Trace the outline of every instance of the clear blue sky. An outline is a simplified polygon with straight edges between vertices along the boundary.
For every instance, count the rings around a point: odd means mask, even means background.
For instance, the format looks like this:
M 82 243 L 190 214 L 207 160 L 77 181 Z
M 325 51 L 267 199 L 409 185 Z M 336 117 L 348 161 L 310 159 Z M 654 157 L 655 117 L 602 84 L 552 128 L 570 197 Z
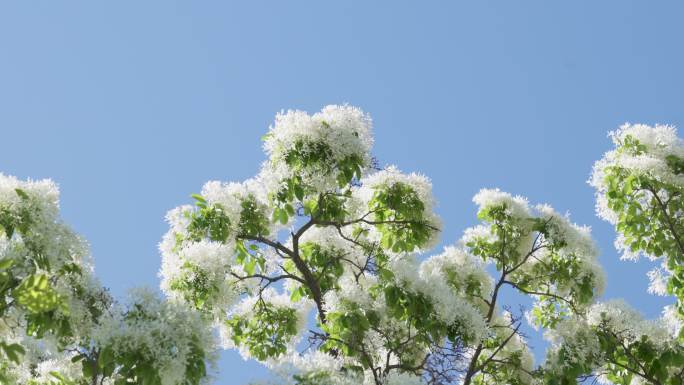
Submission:
M 61 185 L 63 217 L 90 241 L 100 279 L 120 297 L 130 286 L 159 284 L 156 275 L 160 262 L 156 244 L 167 228 L 162 218 L 167 210 L 185 202 L 209 179 L 240 180 L 253 176 L 263 158 L 259 140 L 278 110 L 295 107 L 313 112 L 326 104 L 349 102 L 371 113 L 375 121 L 376 155 L 383 163 L 394 163 L 406 171 L 418 171 L 431 176 L 445 226 L 443 244 L 455 242 L 465 227 L 475 224 L 475 208 L 470 199 L 481 187 L 498 187 L 571 213 L 575 222 L 592 225 L 609 279 L 605 297 L 623 297 L 649 316 L 656 316 L 668 300 L 646 294 L 648 263 L 620 262 L 613 247 L 614 230 L 595 216 L 593 191 L 586 183 L 592 164 L 610 145 L 605 133 L 625 122 L 684 124 L 684 10 L 679 2 L 585 1 L 580 2 L 516 1 L 423 2 L 319 1 L 176 2 L 168 1 L 6 1 L 0 5 L 0 171 L 24 178 L 53 178 Z M 267 375 L 256 363 L 244 363 L 235 352 L 223 353 L 217 384 L 237 384 Z M 532 344 L 542 346 L 537 335 Z

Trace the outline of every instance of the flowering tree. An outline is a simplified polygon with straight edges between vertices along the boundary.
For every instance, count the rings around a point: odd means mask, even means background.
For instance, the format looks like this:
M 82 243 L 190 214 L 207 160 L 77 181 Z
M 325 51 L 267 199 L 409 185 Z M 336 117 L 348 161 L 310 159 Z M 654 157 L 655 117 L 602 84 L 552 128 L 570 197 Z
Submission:
M 622 302 L 596 303 L 603 287 L 603 276 L 589 228 L 576 225 L 547 205 L 530 205 L 526 199 L 496 190 L 481 190 L 474 198 L 481 224 L 466 231 L 459 242 L 430 257 L 424 255 L 436 245 L 442 224 L 434 212 L 430 181 L 422 175 L 402 173 L 393 166 L 381 168 L 371 156 L 371 119 L 358 108 L 331 105 L 311 116 L 298 110 L 280 114 L 263 140 L 268 159 L 257 176 L 242 183 L 208 182 L 192 204 L 172 209 L 166 217 L 171 227 L 159 246 L 162 254 L 161 287 L 167 298 L 162 300 L 148 290 L 134 290 L 128 305 L 118 303 L 95 281 L 85 245 L 58 218 L 56 189 L 51 182 L 27 182 L 0 176 L 0 343 L 0 380 L 36 385 L 101 384 L 198 384 L 204 382 L 218 347 L 239 349 L 243 357 L 260 361 L 280 375 L 283 382 L 304 385 L 573 384 L 592 377 L 618 384 L 684 384 L 684 355 L 676 309 L 668 308 L 662 320 L 648 322 Z M 678 311 L 684 315 L 683 256 L 680 245 L 679 173 L 684 170 L 683 147 L 670 127 L 626 126 L 613 135 L 618 148 L 596 164 L 592 184 L 597 187 L 600 215 L 616 223 L 621 249 L 667 259 L 663 269 L 650 273 L 659 292 L 664 271 L 671 275 L 666 289 L 680 300 Z M 544 365 L 535 365 L 520 328 L 524 320 L 544 330 L 552 344 Z M 534 303 L 528 312 L 516 311 L 499 299 L 505 289 L 530 297 Z

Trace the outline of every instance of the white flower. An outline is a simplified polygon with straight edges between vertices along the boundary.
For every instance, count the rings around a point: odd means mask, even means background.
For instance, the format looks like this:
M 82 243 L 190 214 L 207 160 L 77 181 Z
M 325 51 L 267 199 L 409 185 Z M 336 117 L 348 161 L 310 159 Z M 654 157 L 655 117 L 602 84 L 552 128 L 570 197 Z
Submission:
M 432 191 L 432 185 L 430 181 L 426 176 L 414 173 L 408 174 L 404 174 L 394 166 L 390 166 L 385 169 L 369 175 L 361 180 L 361 187 L 354 191 L 354 197 L 367 204 L 371 201 L 376 191 L 381 188 L 390 187 L 398 183 L 408 186 L 415 192 L 417 197 L 423 205 L 422 218 L 434 228 L 441 229 L 441 219 L 435 214 L 434 210 L 436 203 Z M 432 231 L 432 236 L 428 242 L 420 250 L 428 250 L 434 247 L 439 241 L 439 231 Z
M 395 371 L 391 371 L 384 380 L 383 385 L 422 385 L 421 377 L 413 374 L 406 373 L 402 373 Z
M 271 126 L 264 142 L 264 149 L 270 159 L 269 170 L 272 175 L 268 179 L 280 181 L 294 175 L 292 169 L 286 166 L 285 159 L 296 146 L 306 144 L 299 149 L 303 151 L 322 151 L 315 145 L 322 144 L 331 158 L 327 160 L 331 166 L 351 157 L 355 157 L 361 161 L 363 168 L 370 163 L 370 152 L 373 142 L 371 130 L 372 125 L 370 117 L 358 108 L 346 105 L 330 105 L 313 115 L 308 115 L 305 111 L 291 110 L 276 115 L 275 124 Z M 324 170 L 309 169 L 296 171 L 306 173 L 306 183 L 313 186 L 320 191 L 333 190 L 337 187 L 336 172 L 329 173 Z
M 527 218 L 530 214 L 530 209 L 526 198 L 519 196 L 513 196 L 508 193 L 500 191 L 497 187 L 497 189 L 481 189 L 473 198 L 473 202 L 477 204 L 480 210 L 491 207 L 505 205 L 508 214 L 516 218 Z
M 487 329 L 484 317 L 465 297 L 463 293 L 456 292 L 446 281 L 445 272 L 434 269 L 435 260 L 429 260 L 419 267 L 413 258 L 407 257 L 392 261 L 391 269 L 395 274 L 397 281 L 413 292 L 423 294 L 432 301 L 437 317 L 443 322 L 447 324 L 457 323 L 461 331 L 473 341 L 479 341 L 485 336 Z
M 680 317 L 677 310 L 675 306 L 670 305 L 665 307 L 662 312 L 662 319 L 664 326 L 668 331 L 671 336 L 676 339 L 679 335 L 681 329 L 684 325 L 684 321 Z
M 649 271 L 647 275 L 650 281 L 648 292 L 656 295 L 663 296 L 667 295 L 667 283 L 670 277 L 669 273 L 664 266 L 662 267 L 657 267 Z
M 590 307 L 587 313 L 587 323 L 592 326 L 597 326 L 605 322 L 606 327 L 616 331 L 625 331 L 622 335 L 628 344 L 637 340 L 643 335 L 648 336 L 650 340 L 658 346 L 663 346 L 671 342 L 670 334 L 660 321 L 644 320 L 640 313 L 634 309 L 622 300 L 613 300 L 608 302 L 598 303 Z
M 131 306 L 127 309 L 112 307 L 93 334 L 93 339 L 100 348 L 109 347 L 114 353 L 137 352 L 146 361 L 152 363 L 160 375 L 163 385 L 177 385 L 183 382 L 188 361 L 191 357 L 193 347 L 203 349 L 208 360 L 212 361 L 214 357 L 215 342 L 208 324 L 197 314 L 189 310 L 184 306 L 162 300 L 154 293 L 147 289 L 131 290 Z
M 302 300 L 298 302 L 293 302 L 288 294 L 284 293 L 279 293 L 274 289 L 269 287 L 263 290 L 260 295 L 254 295 L 245 297 L 239 302 L 232 307 L 227 316 L 229 318 L 237 316 L 249 319 L 253 316 L 257 308 L 257 301 L 262 301 L 268 305 L 277 308 L 295 309 L 297 320 L 296 330 L 299 332 L 289 340 L 287 348 L 288 352 L 292 353 L 306 328 L 308 316 L 313 306 L 312 301 L 306 300 Z M 247 347 L 243 345 L 236 346 L 232 338 L 230 330 L 222 323 L 219 327 L 221 346 L 225 349 L 238 348 L 244 360 L 253 358 Z

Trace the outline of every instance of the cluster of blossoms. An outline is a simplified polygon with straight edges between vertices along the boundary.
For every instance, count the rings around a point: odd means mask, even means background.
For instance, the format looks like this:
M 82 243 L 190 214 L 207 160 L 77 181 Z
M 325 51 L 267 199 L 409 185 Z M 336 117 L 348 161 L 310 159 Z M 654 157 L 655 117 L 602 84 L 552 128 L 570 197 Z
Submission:
M 33 355 L 31 359 L 22 360 L 21 367 L 15 367 L 22 352 L 33 349 L 33 337 L 41 339 L 46 346 L 54 346 L 79 343 L 82 335 L 87 335 L 93 327 L 97 317 L 108 305 L 102 299 L 105 295 L 92 275 L 92 263 L 85 243 L 59 219 L 59 193 L 55 184 L 48 180 L 36 181 L 22 181 L 10 176 L 0 175 L 0 355 L 10 358 L 0 371 L 0 381 L 4 378 L 22 378 L 28 376 L 27 368 L 39 369 L 45 374 L 50 364 L 60 366 L 61 359 L 56 349 L 45 349 L 46 355 Z
M 623 254 L 623 259 L 636 260 L 642 254 L 653 260 L 664 257 L 660 267 L 654 268 L 648 275 L 652 282 L 648 292 L 661 295 L 671 294 L 684 299 L 684 238 L 684 225 L 682 221 L 684 210 L 684 144 L 673 127 L 658 125 L 654 127 L 636 124 L 623 126 L 610 134 L 616 148 L 606 153 L 594 166 L 590 184 L 596 188 L 597 212 L 599 216 L 615 225 L 618 234 L 615 245 Z M 684 317 L 684 303 L 679 303 L 680 312 Z
M 643 175 L 657 180 L 663 183 L 672 184 L 684 187 L 684 178 L 676 167 L 673 167 L 676 160 L 684 158 L 684 145 L 678 136 L 675 127 L 664 125 L 651 126 L 640 124 L 626 124 L 608 134 L 617 148 L 608 152 L 594 165 L 594 172 L 591 178 L 591 184 L 599 189 L 604 187 L 606 173 L 610 172 L 609 168 L 616 166 L 638 175 Z M 599 196 L 597 203 L 599 214 L 606 219 L 615 219 L 604 197 Z
M 177 304 L 161 300 L 156 294 L 148 289 L 132 290 L 129 304 L 123 309 L 116 309 L 102 319 L 92 335 L 93 343 L 99 347 L 99 364 L 104 370 L 115 373 L 114 378 L 137 378 L 141 381 L 157 381 L 162 385 L 175 385 L 203 379 L 206 374 L 205 360 L 212 361 L 215 342 L 210 330 L 197 313 Z
M 478 216 L 486 223 L 466 231 L 463 242 L 469 247 L 472 253 L 481 257 L 487 262 L 493 262 L 506 276 L 503 282 L 536 299 L 532 317 L 537 326 L 551 326 L 568 312 L 576 312 L 590 304 L 602 292 L 604 285 L 604 275 L 597 260 L 598 252 L 588 227 L 575 225 L 565 216 L 559 214 L 546 204 L 530 207 L 526 199 L 496 190 L 483 189 L 473 199 L 479 207 Z
M 265 179 L 282 183 L 286 183 L 295 179 L 303 181 L 303 189 L 313 192 L 333 189 L 355 175 L 360 178 L 364 168 L 368 167 L 371 161 L 370 152 L 373 142 L 370 117 L 357 108 L 349 106 L 338 106 L 330 105 L 310 117 L 305 111 L 291 110 L 277 115 L 275 122 L 264 139 L 264 149 L 270 160 L 265 166 L 262 173 L 267 175 Z
M 213 360 L 211 334 L 201 319 L 185 308 L 161 300 L 150 293 L 144 292 L 126 309 L 116 304 L 94 276 L 91 260 L 86 243 L 59 219 L 58 188 L 50 181 L 23 181 L 0 174 L 0 383 L 39 385 L 65 385 L 90 383 L 107 384 L 137 382 L 164 385 L 195 383 L 206 377 L 206 365 Z
M 17 343 L 24 349 L 20 360 L 4 360 L 0 365 L 0 373 L 2 377 L 3 383 L 36 385 L 53 384 L 62 379 L 70 381 L 75 381 L 82 378 L 81 365 L 72 361 L 74 354 L 66 354 L 51 340 L 41 340 L 25 335 L 19 335 L 9 330 L 3 330 L 2 336 L 6 343 Z M 104 382 L 108 385 L 113 382 Z
M 547 353 L 546 371 L 548 376 L 560 381 L 565 378 L 570 380 L 592 371 L 603 384 L 622 383 L 640 384 L 647 383 L 658 383 L 663 380 L 681 381 L 684 348 L 677 338 L 682 323 L 671 314 L 671 309 L 664 311 L 662 319 L 646 320 L 635 310 L 620 299 L 602 303 L 597 303 L 588 308 L 586 314 L 573 316 L 559 323 L 556 328 L 547 331 L 546 337 L 551 343 L 551 348 Z M 653 366 L 654 361 L 658 363 L 657 367 Z

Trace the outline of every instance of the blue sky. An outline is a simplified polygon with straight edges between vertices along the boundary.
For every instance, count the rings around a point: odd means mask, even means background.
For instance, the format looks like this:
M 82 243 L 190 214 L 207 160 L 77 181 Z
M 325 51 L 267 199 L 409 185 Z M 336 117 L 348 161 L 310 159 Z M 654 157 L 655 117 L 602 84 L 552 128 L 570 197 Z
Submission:
M 296 108 L 314 112 L 326 104 L 347 102 L 362 107 L 374 117 L 376 144 L 374 153 L 382 162 L 431 176 L 444 223 L 443 244 L 455 243 L 465 228 L 476 223 L 472 197 L 481 187 L 496 187 L 529 197 L 532 202 L 548 202 L 561 212 L 570 211 L 575 222 L 592 225 L 609 281 L 605 297 L 624 297 L 648 316 L 656 316 L 670 300 L 646 294 L 648 262 L 620 262 L 612 245 L 614 231 L 594 215 L 593 191 L 586 183 L 593 162 L 611 145 L 605 134 L 625 122 L 684 124 L 683 3 L 615 1 L 546 2 L 475 1 L 461 2 L 355 1 L 337 2 L 305 1 L 181 2 L 169 1 L 0 2 L 0 171 L 24 178 L 53 178 L 61 185 L 63 217 L 90 241 L 100 279 L 120 297 L 134 285 L 159 285 L 156 275 L 160 262 L 156 244 L 167 228 L 162 218 L 167 210 L 185 202 L 209 179 L 240 180 L 253 176 L 264 157 L 259 141 L 278 110 Z M 257 364 L 243 362 L 235 352 L 224 352 L 216 384 L 236 384 L 268 376 Z M 532 343 L 539 348 L 543 344 L 533 335 Z

